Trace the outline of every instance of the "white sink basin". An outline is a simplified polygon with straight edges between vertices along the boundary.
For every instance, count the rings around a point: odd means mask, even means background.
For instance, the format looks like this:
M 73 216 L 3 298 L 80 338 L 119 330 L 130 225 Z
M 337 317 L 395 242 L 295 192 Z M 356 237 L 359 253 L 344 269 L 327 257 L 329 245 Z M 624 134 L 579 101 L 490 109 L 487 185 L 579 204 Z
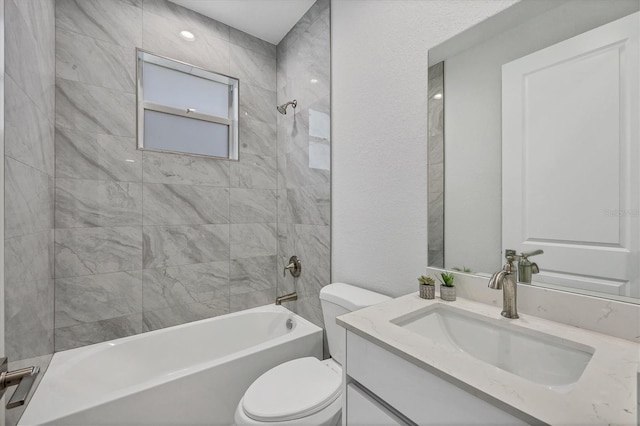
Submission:
M 533 382 L 544 385 L 559 392 L 568 392 L 579 379 L 594 353 L 594 348 L 551 335 L 516 326 L 519 320 L 509 320 L 495 319 L 442 304 L 435 304 L 425 309 L 391 320 L 392 323 L 432 340 L 443 346 L 466 353 L 475 358 L 484 362 Z

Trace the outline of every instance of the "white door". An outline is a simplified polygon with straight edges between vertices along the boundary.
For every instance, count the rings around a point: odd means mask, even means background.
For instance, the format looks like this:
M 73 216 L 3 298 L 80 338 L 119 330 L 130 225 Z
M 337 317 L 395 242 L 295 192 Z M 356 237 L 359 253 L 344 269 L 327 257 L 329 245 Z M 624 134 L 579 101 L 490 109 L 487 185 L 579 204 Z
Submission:
M 504 65 L 502 69 L 502 176 L 503 189 L 502 246 L 520 251 L 543 249 L 544 254 L 531 260 L 538 262 L 541 273 L 533 277 L 535 281 L 619 295 L 639 297 L 640 182 L 639 101 L 638 30 L 640 26 L 640 13 L 636 13 Z

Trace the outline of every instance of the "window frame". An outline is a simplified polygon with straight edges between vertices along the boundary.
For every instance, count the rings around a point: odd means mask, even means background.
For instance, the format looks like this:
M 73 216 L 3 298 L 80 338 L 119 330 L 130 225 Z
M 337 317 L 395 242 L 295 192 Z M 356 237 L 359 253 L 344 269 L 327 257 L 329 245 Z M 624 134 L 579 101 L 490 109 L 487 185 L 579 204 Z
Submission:
M 200 67 L 141 49 L 136 48 L 136 93 L 137 115 L 137 135 L 136 146 L 138 150 L 164 153 L 185 155 L 235 161 L 239 161 L 239 93 L 240 79 Z M 230 91 L 229 102 L 229 113 L 227 118 L 162 104 L 144 100 L 143 69 L 144 62 L 163 67 L 190 75 L 196 78 L 201 78 L 227 85 Z M 144 145 L 144 114 L 146 110 L 225 125 L 228 127 L 228 156 L 219 156 L 187 152 L 176 150 L 168 150 L 146 147 Z

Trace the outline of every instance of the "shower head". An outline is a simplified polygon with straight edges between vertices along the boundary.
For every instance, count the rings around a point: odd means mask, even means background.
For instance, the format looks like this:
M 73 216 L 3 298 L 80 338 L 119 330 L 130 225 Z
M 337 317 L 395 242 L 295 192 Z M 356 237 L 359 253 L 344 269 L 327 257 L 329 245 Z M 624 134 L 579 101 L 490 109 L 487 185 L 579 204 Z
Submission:
M 294 100 L 287 102 L 277 107 L 278 112 L 284 115 L 286 115 L 287 112 L 286 111 L 288 106 L 291 105 L 295 109 L 297 106 L 297 100 L 294 99 Z

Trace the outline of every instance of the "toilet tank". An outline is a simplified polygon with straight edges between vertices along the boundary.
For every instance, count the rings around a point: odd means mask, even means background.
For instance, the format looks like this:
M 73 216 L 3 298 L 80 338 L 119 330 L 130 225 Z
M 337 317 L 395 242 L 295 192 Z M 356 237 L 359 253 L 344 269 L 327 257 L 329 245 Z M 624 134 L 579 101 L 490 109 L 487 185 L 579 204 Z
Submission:
M 346 338 L 344 328 L 336 324 L 336 317 L 351 312 L 379 303 L 392 299 L 390 297 L 368 290 L 342 283 L 333 283 L 322 288 L 320 292 L 320 297 L 329 350 L 333 359 L 342 365 L 344 364 L 345 342 Z

